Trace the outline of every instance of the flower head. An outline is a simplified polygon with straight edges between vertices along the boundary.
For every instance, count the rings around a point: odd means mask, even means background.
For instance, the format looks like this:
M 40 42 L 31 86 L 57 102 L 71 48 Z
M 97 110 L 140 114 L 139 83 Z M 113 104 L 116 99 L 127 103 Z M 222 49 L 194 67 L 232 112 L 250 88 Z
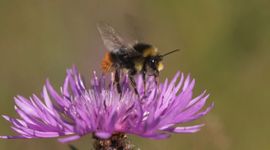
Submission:
M 142 79 L 139 75 L 136 79 L 139 96 L 135 94 L 134 89 L 129 84 L 128 79 L 124 74 L 121 82 L 122 94 L 119 94 L 113 82 L 113 78 L 110 79 L 105 76 L 98 77 L 95 73 L 90 83 L 90 88 L 87 88 L 76 68 L 67 70 L 67 75 L 60 92 L 57 92 L 52 86 L 48 80 L 43 88 L 41 97 L 34 95 L 28 99 L 24 97 L 20 96 L 15 97 L 15 109 L 20 118 L 13 118 L 6 116 L 2 116 L 12 124 L 12 129 L 19 134 L 16 136 L 1 136 L 1 138 L 11 139 L 14 138 L 45 138 L 60 137 L 60 142 L 66 142 L 78 139 L 82 136 L 89 134 L 93 134 L 96 138 L 105 139 L 109 138 L 115 134 L 122 133 L 133 134 L 144 137 L 156 139 L 160 139 L 169 137 L 171 133 L 190 133 L 197 132 L 204 124 L 183 127 L 181 124 L 193 121 L 207 114 L 213 106 L 213 103 L 205 109 L 203 108 L 209 95 L 205 92 L 194 98 L 192 93 L 195 83 L 194 79 L 191 79 L 190 76 L 184 77 L 183 73 L 177 73 L 171 81 L 166 79 L 164 83 L 157 84 L 153 78 L 149 78 L 146 82 L 146 87 L 144 87 Z

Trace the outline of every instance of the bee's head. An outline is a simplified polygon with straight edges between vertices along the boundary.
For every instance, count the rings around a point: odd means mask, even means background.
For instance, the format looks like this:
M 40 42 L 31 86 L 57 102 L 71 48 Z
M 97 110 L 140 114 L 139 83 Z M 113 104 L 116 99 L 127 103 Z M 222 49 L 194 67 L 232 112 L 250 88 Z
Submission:
M 160 55 L 156 55 L 158 56 L 149 57 L 146 62 L 146 68 L 148 73 L 155 76 L 158 76 L 160 71 L 163 70 L 164 66 L 162 62 L 162 57 Z
M 163 58 L 164 57 L 172 53 L 179 51 L 179 49 L 178 49 L 171 51 L 162 55 L 158 54 L 157 55 L 148 57 L 146 63 L 146 68 L 148 73 L 157 77 L 158 76 L 160 71 L 163 70 L 164 66 L 162 62 Z

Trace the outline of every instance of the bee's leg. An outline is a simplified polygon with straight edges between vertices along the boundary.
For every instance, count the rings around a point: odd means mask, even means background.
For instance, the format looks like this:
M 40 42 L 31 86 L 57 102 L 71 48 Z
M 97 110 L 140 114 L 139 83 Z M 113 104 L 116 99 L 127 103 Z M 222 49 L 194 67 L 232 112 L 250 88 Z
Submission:
M 146 93 L 146 72 L 147 74 L 146 66 L 146 62 L 144 62 L 143 67 L 141 72 L 142 74 L 143 84 L 144 92 L 144 96 Z
M 133 87 L 136 94 L 137 95 L 139 95 L 137 88 L 137 86 L 133 76 L 131 75 L 130 74 L 129 79 L 131 83 L 132 88 Z
M 115 74 L 115 82 L 117 89 L 118 93 L 121 94 L 122 94 L 122 92 L 120 84 L 120 74 L 119 69 L 116 69 Z
M 157 87 L 159 83 L 159 74 L 155 74 L 154 76 L 155 78 L 155 83 Z
M 142 73 L 143 82 L 144 90 L 144 96 L 146 93 L 146 72 L 144 70 Z

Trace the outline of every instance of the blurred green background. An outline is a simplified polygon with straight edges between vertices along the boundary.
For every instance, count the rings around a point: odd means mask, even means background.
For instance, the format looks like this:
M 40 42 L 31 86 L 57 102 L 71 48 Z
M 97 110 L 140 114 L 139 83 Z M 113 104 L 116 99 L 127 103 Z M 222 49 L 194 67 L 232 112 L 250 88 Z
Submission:
M 40 93 L 46 78 L 49 77 L 56 87 L 60 86 L 64 79 L 66 69 L 75 63 L 84 76 L 88 76 L 93 69 L 99 69 L 99 65 L 105 50 L 96 29 L 96 22 L 105 21 L 111 24 L 125 37 L 131 41 L 137 39 L 152 43 L 163 53 L 173 49 L 180 48 L 182 52 L 169 56 L 165 61 L 166 67 L 160 78 L 172 77 L 177 70 L 192 74 L 197 79 L 196 94 L 205 89 L 211 94 L 209 101 L 215 101 L 215 109 L 201 121 L 208 125 L 196 134 L 189 134 L 173 135 L 169 140 L 156 141 L 131 136 L 133 141 L 143 150 L 162 150 L 166 149 L 175 150 L 183 149 L 190 150 L 269 150 L 270 128 L 270 87 L 270 1 L 264 0 L 208 0 L 204 1 L 174 0 L 167 1 L 155 0 L 118 0 L 110 1 L 106 0 L 86 1 L 58 0 L 49 1 L 43 0 L 0 0 L 0 7 L 0 113 L 15 116 L 13 96 L 20 94 L 27 97 L 34 93 Z M 68 150 L 67 145 L 60 144 L 54 139 L 44 140 L 0 140 L 0 150 L 49 150 Z M 90 135 L 73 143 L 82 150 L 90 149 Z M 6 135 L 14 134 L 5 120 L 0 118 L 0 135 Z

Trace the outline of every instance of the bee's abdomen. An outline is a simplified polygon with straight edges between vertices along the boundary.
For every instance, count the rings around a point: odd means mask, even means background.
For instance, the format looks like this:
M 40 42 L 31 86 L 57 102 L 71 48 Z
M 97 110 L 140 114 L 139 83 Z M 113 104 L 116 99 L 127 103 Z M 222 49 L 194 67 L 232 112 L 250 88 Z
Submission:
M 104 72 L 107 72 L 111 70 L 113 64 L 112 60 L 111 55 L 108 51 L 106 54 L 105 52 L 105 55 L 102 61 L 101 66 L 101 67 Z

